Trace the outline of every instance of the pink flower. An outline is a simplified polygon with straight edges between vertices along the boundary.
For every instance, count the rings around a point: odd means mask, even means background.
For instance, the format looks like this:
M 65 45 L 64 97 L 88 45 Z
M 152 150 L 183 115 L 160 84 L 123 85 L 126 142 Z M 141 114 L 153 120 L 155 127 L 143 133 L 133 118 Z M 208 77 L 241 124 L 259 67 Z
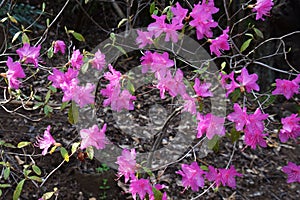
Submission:
M 263 15 L 268 16 L 269 16 L 269 13 L 272 8 L 272 6 L 275 4 L 271 1 L 273 0 L 257 0 L 257 2 L 254 8 L 253 7 L 253 12 L 257 12 L 256 16 L 256 20 L 262 19 L 264 21 Z
M 182 176 L 182 184 L 185 188 L 186 190 L 189 186 L 194 191 L 198 191 L 200 186 L 202 189 L 204 186 L 204 181 L 203 174 L 205 174 L 205 172 L 198 166 L 197 162 L 192 162 L 190 165 L 186 164 L 182 164 L 181 166 L 182 170 L 176 171 L 176 173 Z
M 282 130 L 281 128 L 279 135 L 279 138 L 281 142 L 287 142 L 289 138 L 294 139 L 295 139 L 300 136 L 300 126 L 299 121 L 300 123 L 300 117 L 296 117 L 299 115 L 295 114 L 292 114 L 291 116 L 284 118 L 281 119 L 281 123 L 283 124 Z
M 104 77 L 105 79 L 110 81 L 110 84 L 114 85 L 118 85 L 120 80 L 122 76 L 122 75 L 119 71 L 115 70 L 111 64 L 109 64 L 108 67 L 110 71 L 111 72 L 106 72 L 104 75 Z
M 165 97 L 164 92 L 166 91 L 170 92 L 169 93 L 172 97 L 176 97 L 178 94 L 182 95 L 186 94 L 186 88 L 183 82 L 183 74 L 181 70 L 179 68 L 176 72 L 175 76 L 173 78 L 172 76 L 170 72 L 171 71 L 168 71 L 166 76 L 160 79 L 158 84 L 156 88 L 160 89 L 160 95 L 163 100 Z
M 197 77 L 195 80 L 195 83 L 193 87 L 197 95 L 201 97 L 209 97 L 213 96 L 212 92 L 210 91 L 209 90 L 210 86 L 211 88 L 211 83 L 206 83 L 204 82 L 201 84 L 199 79 Z
M 231 72 L 229 75 L 221 73 L 220 72 L 221 80 L 221 84 L 223 88 L 227 90 L 227 91 L 225 96 L 228 97 L 228 95 L 234 91 L 235 89 L 239 87 L 239 84 L 235 82 L 234 77 L 234 72 Z
M 93 125 L 91 128 L 87 129 L 83 129 L 80 131 L 80 135 L 82 139 L 80 149 L 84 149 L 90 146 L 94 146 L 97 149 L 104 149 L 106 144 L 108 144 L 109 143 L 105 136 L 105 133 L 107 125 L 105 123 L 100 131 L 97 125 Z
M 13 59 L 10 57 L 8 57 L 6 64 L 8 67 L 8 71 L 6 73 L 7 78 L 9 83 L 9 87 L 14 89 L 18 89 L 20 84 L 20 81 L 16 79 L 19 78 L 25 78 L 26 76 L 22 68 L 20 63 L 18 62 L 13 62 Z
M 54 50 L 54 53 L 58 53 L 60 51 L 63 55 L 65 52 L 65 50 L 66 46 L 64 42 L 65 41 L 58 40 L 56 41 L 55 41 L 53 46 Z
M 98 50 L 95 54 L 93 59 L 91 61 L 92 67 L 100 71 L 104 68 L 106 63 L 105 58 L 105 54 L 103 54 L 98 48 Z
M 296 79 L 292 80 L 293 81 L 282 79 L 284 80 L 278 79 L 276 79 L 276 89 L 271 93 L 274 95 L 279 95 L 281 94 L 285 96 L 287 98 L 285 99 L 290 99 L 294 94 L 298 94 L 299 92 L 299 85 L 298 76 Z M 300 78 L 299 79 L 300 81 Z
M 291 162 L 288 162 L 288 165 L 283 167 L 282 170 L 282 171 L 288 175 L 287 183 L 299 182 L 300 184 L 300 164 L 298 167 L 295 163 Z
M 86 86 L 76 86 L 74 90 L 73 90 L 74 92 L 72 98 L 80 107 L 81 108 L 88 104 L 93 104 L 95 96 L 93 94 L 94 88 L 95 90 L 95 85 L 90 83 L 87 83 Z
M 119 178 L 124 175 L 125 179 L 125 183 L 127 183 L 130 178 L 133 179 L 134 179 L 136 170 L 136 154 L 135 149 L 131 149 L 131 151 L 127 150 L 128 149 L 123 149 L 122 151 L 122 155 L 117 158 L 117 162 L 115 162 L 119 165 L 117 174 L 118 178 Z
M 257 83 L 256 82 L 258 78 L 257 74 L 251 74 L 250 76 L 246 68 L 243 68 L 241 71 L 241 75 L 237 77 L 236 81 L 237 80 L 240 82 L 240 86 L 242 86 L 246 88 L 246 90 L 248 93 L 252 91 L 251 90 L 259 91 L 260 88 L 259 87 Z
M 147 29 L 148 31 L 153 33 L 156 39 L 158 37 L 165 31 L 166 25 L 165 21 L 167 16 L 166 15 L 158 16 L 153 14 L 151 17 L 156 20 L 156 21 L 150 24 L 149 24 Z
M 115 96 L 114 93 L 111 97 L 111 109 L 116 111 L 119 112 L 123 109 L 132 110 L 134 110 L 134 105 L 132 101 L 136 100 L 136 97 L 130 94 L 131 93 L 127 90 L 123 90 L 121 93 L 119 89 L 115 90 L 117 92 Z
M 224 124 L 225 120 L 223 117 L 219 117 L 214 115 L 210 113 L 204 116 L 202 116 L 199 112 L 197 115 L 197 120 L 199 120 L 197 130 L 198 130 L 197 137 L 198 138 L 202 137 L 202 136 L 206 131 L 206 135 L 209 140 L 213 138 L 215 134 L 216 135 L 220 135 L 221 136 L 225 135 L 225 131 Z
M 244 141 L 246 145 L 251 147 L 252 149 L 256 149 L 257 144 L 258 145 L 262 147 L 267 147 L 267 146 L 266 142 L 264 138 L 267 134 L 263 134 L 261 131 L 255 130 L 247 131 L 250 129 L 246 129 L 245 132 L 245 137 Z
M 185 102 L 184 101 L 184 106 L 183 111 L 186 111 L 192 114 L 193 115 L 195 115 L 197 111 L 196 108 L 196 100 L 188 95 L 189 94 L 185 94 L 184 96 L 183 94 L 183 98 Z
M 150 184 L 148 179 L 144 179 L 143 178 L 139 179 L 131 180 L 130 185 L 129 192 L 131 192 L 134 200 L 136 200 L 136 194 L 138 194 L 140 198 L 140 199 L 144 199 L 147 193 L 148 193 L 150 197 L 154 196 L 152 189 L 152 188 L 151 184 Z
M 237 131 L 242 131 L 245 125 L 248 124 L 248 116 L 246 110 L 247 112 L 247 108 L 245 106 L 243 109 L 238 105 L 240 104 L 235 103 L 233 107 L 235 111 L 227 116 L 227 119 L 233 122 L 235 122 L 235 126 Z
M 212 39 L 211 42 L 210 48 L 211 54 L 214 53 L 218 56 L 217 57 L 221 56 L 221 54 L 220 50 L 229 50 L 230 48 L 228 41 L 229 36 L 228 35 L 229 27 L 227 27 L 224 31 L 223 29 L 223 34 L 215 39 Z
M 166 35 L 165 36 L 165 41 L 168 42 L 170 41 L 170 38 L 172 42 L 177 43 L 178 41 L 178 34 L 177 30 L 178 30 L 182 29 L 183 25 L 180 24 L 180 25 L 173 23 L 171 24 L 166 24 L 164 31 Z
M 252 114 L 248 115 L 247 122 L 247 123 L 244 129 L 245 137 L 244 141 L 246 145 L 250 146 L 252 149 L 256 149 L 257 144 L 258 145 L 262 147 L 267 147 L 266 142 L 264 138 L 267 134 L 265 134 L 263 133 L 264 129 L 264 125 L 263 120 L 267 119 L 268 118 L 268 114 L 262 114 L 260 110 L 261 109 L 257 109 L 254 114 Z
M 178 2 L 175 4 L 176 5 L 171 7 L 171 11 L 173 14 L 172 20 L 172 24 L 177 24 L 181 25 L 183 20 L 184 20 L 187 14 L 188 10 L 189 9 L 186 9 L 182 8 L 179 2 Z
M 82 56 L 80 52 L 77 48 L 77 50 L 73 51 L 70 62 L 71 62 L 72 67 L 73 67 L 78 70 L 80 69 L 82 64 L 83 64 L 83 54 Z
M 38 58 L 40 54 L 40 52 L 41 46 L 39 45 L 36 47 L 30 47 L 30 44 L 26 43 L 25 43 L 22 48 L 17 49 L 16 51 L 19 56 L 21 61 L 27 63 L 25 64 L 29 63 L 34 64 L 35 67 L 38 67 Z
M 219 171 L 221 175 L 221 181 L 223 186 L 228 186 L 232 188 L 236 188 L 236 185 L 235 176 L 237 176 L 241 177 L 243 175 L 239 173 L 238 173 L 232 164 L 229 169 L 219 169 Z
M 40 147 L 38 148 L 43 149 L 42 154 L 42 155 L 46 155 L 48 151 L 48 150 L 51 146 L 52 145 L 56 143 L 56 142 L 52 136 L 50 132 L 50 130 L 51 126 L 49 124 L 47 128 L 44 132 L 44 133 L 43 137 L 38 136 L 37 139 L 37 143 L 36 141 L 35 146 Z
M 144 56 L 142 58 L 141 56 L 142 73 L 146 73 L 149 69 L 150 68 L 152 72 L 156 73 L 155 74 L 155 77 L 160 80 L 162 78 L 166 75 L 169 68 L 173 66 L 174 65 L 174 61 L 170 59 L 169 60 L 169 55 L 166 51 L 162 54 L 156 53 L 158 52 L 151 53 L 150 51 L 146 51 Z
M 228 186 L 232 188 L 234 188 L 236 187 L 236 183 L 235 178 L 237 176 L 241 177 L 243 175 L 239 173 L 238 173 L 234 167 L 235 166 L 231 166 L 230 169 L 220 168 L 221 169 L 216 169 L 212 166 L 209 166 L 209 172 L 206 173 L 206 178 L 210 181 L 215 181 L 217 188 L 222 183 L 223 186 Z
M 53 70 L 53 75 L 49 75 L 48 78 L 48 80 L 52 81 L 52 86 L 56 88 L 60 88 L 63 90 L 68 90 L 70 87 L 72 80 L 76 79 L 75 80 L 76 84 L 80 81 L 77 80 L 78 73 L 79 73 L 78 71 L 71 68 L 68 68 L 67 72 L 65 73 L 55 68 Z
M 152 40 L 153 34 L 154 33 L 145 31 L 137 30 L 138 35 L 136 39 L 136 43 L 139 44 L 139 48 L 143 48 L 144 47 L 148 44 L 150 45 L 153 44 L 153 38 Z
M 194 18 L 193 19 L 189 24 L 194 27 L 196 28 L 196 33 L 198 41 L 199 40 L 203 38 L 204 36 L 208 37 L 212 37 L 213 35 L 211 28 L 217 27 L 218 23 L 213 20 L 212 15 L 212 14 L 217 13 L 219 9 L 215 7 L 214 8 L 214 4 L 213 0 L 209 0 L 206 4 L 206 1 L 202 1 L 201 5 L 199 1 L 199 4 L 195 5 L 190 14 L 190 16 Z

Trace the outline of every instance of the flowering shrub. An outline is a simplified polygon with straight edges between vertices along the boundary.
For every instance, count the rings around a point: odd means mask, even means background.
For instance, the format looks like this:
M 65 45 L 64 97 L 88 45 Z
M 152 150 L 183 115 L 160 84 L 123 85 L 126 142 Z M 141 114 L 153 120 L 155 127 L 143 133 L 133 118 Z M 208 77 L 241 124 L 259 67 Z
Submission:
M 151 87 L 158 90 L 161 99 L 181 97 L 183 101 L 179 109 L 181 113 L 188 113 L 194 116 L 197 126 L 195 130 L 195 137 L 201 140 L 208 139 L 215 144 L 224 136 L 234 137 L 234 133 L 238 135 L 233 142 L 243 140 L 245 148 L 250 147 L 254 149 L 267 147 L 267 142 L 270 132 L 267 127 L 271 119 L 271 113 L 267 113 L 257 97 L 261 90 L 258 84 L 259 76 L 255 73 L 249 73 L 250 57 L 242 53 L 251 47 L 247 41 L 238 50 L 233 41 L 232 31 L 234 27 L 225 26 L 214 19 L 214 14 L 220 12 L 213 0 L 202 1 L 186 9 L 177 2 L 161 12 L 158 10 L 152 11 L 151 16 L 154 21 L 148 25 L 146 30 L 137 30 L 135 41 L 143 54 L 140 58 L 141 74 L 154 77 Z M 114 111 L 134 110 L 137 96 L 131 88 L 125 88 L 123 82 L 131 79 L 114 68 L 113 63 L 109 63 L 104 53 L 98 49 L 94 54 L 86 51 L 82 51 L 73 47 L 68 54 L 68 61 L 61 66 L 48 71 L 47 78 L 50 88 L 43 104 L 45 114 L 49 115 L 53 110 L 48 104 L 52 91 L 61 91 L 62 97 L 62 104 L 69 109 L 69 120 L 73 125 L 78 123 L 78 108 L 95 107 L 95 93 L 99 92 L 104 100 L 101 106 L 108 107 Z M 217 56 L 211 60 L 230 58 L 230 61 L 218 66 L 218 71 L 214 73 L 225 92 L 224 96 L 232 102 L 231 112 L 226 116 L 219 116 L 212 112 L 207 112 L 197 105 L 207 99 L 217 96 L 213 88 L 213 84 L 206 76 L 199 72 L 204 67 L 185 62 L 187 66 L 197 68 L 193 72 L 185 70 L 179 58 L 171 52 L 153 50 L 161 40 L 174 44 L 182 42 L 182 34 L 193 34 L 194 30 L 196 39 L 209 44 L 210 54 Z M 155 176 L 151 172 L 151 157 L 146 161 L 146 165 L 137 161 L 136 149 L 123 149 L 121 154 L 117 159 L 118 171 L 116 176 L 120 181 L 122 176 L 133 198 L 148 199 L 167 199 L 168 190 L 166 186 L 158 184 Z M 237 188 L 236 177 L 243 178 L 242 173 L 231 164 L 232 157 L 228 164 L 224 164 L 224 168 L 216 168 L 211 165 L 200 165 L 195 160 L 189 164 L 182 163 L 180 168 L 176 173 L 181 180 L 181 184 L 184 188 L 183 193 L 190 188 L 194 191 L 204 188 L 208 184 L 215 188 L 224 187 Z M 20 99 L 24 79 L 30 77 L 29 70 L 42 68 L 43 57 L 41 44 L 33 45 L 28 41 L 23 41 L 23 45 L 15 51 L 19 58 L 7 56 L 6 67 L 6 72 L 1 74 L 3 78 L 2 85 L 7 89 L 11 98 Z M 93 158 L 93 146 L 98 150 L 102 150 L 110 143 L 106 135 L 107 126 L 105 122 L 100 130 L 97 124 L 79 129 L 80 141 L 72 143 L 70 152 L 52 137 L 49 125 L 42 136 L 37 137 L 35 146 L 41 148 L 43 156 L 54 153 L 58 147 L 65 162 L 80 149 L 86 152 L 89 158 Z M 293 69 L 290 74 L 293 78 L 289 79 L 276 79 L 276 87 L 269 95 L 282 95 L 288 100 L 294 98 L 299 93 L 300 75 L 298 71 Z M 278 136 L 280 142 L 285 143 L 290 139 L 297 140 L 300 135 L 300 117 L 295 113 L 281 119 Z M 270 0 L 258 0 L 254 5 L 243 5 L 256 13 L 255 20 L 263 20 L 269 15 L 274 3 Z M 94 83 L 90 82 L 81 85 L 80 74 L 84 73 L 91 67 L 101 74 L 106 83 L 104 87 L 99 89 Z M 287 183 L 300 182 L 300 167 L 290 161 L 287 166 L 282 167 L 282 171 L 287 174 Z M 47 53 L 50 60 L 55 53 L 67 54 L 65 41 L 57 40 L 52 42 Z M 44 183 L 47 179 L 42 180 L 38 177 L 28 176 L 29 172 L 24 173 L 24 179 L 17 185 L 15 199 L 19 198 L 18 191 L 22 190 L 24 181 L 28 179 Z M 123 48 L 115 44 L 115 38 L 111 36 L 112 42 L 110 46 L 117 47 L 123 53 Z M 237 61 L 233 66 L 231 58 L 235 57 L 243 57 L 244 61 Z M 19 143 L 18 147 L 22 148 L 31 144 L 30 142 Z M 250 99 L 257 102 L 258 107 L 253 110 Z M 188 90 L 188 84 L 192 85 L 195 95 L 191 94 Z M 165 131 L 163 127 L 157 138 L 161 138 Z M 191 79 L 185 80 L 185 73 L 192 75 Z M 32 166 L 33 170 L 39 175 L 37 168 Z M 157 145 L 153 145 L 152 151 L 157 150 Z M 217 30 L 222 31 L 222 35 L 217 35 Z M 47 199 L 44 195 L 41 199 Z

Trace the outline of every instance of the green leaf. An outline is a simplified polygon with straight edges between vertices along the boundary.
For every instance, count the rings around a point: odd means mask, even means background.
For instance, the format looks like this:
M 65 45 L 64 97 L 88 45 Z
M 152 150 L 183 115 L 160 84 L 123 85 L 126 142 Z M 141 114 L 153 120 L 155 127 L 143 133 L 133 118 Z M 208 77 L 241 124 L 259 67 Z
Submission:
M 7 188 L 12 186 L 9 184 L 0 184 L 0 188 Z
M 127 88 L 130 93 L 133 94 L 134 94 L 135 90 L 134 86 L 130 80 L 128 80 L 127 84 Z
M 153 1 L 150 5 L 150 10 L 149 11 L 151 16 L 154 12 L 155 10 L 155 2 Z
M 45 105 L 44 108 L 44 112 L 46 116 L 47 116 L 51 115 L 49 114 L 53 112 L 53 108 L 48 105 Z
M 45 104 L 41 102 L 37 102 L 39 103 L 36 103 L 33 107 L 34 110 L 44 105 Z
M 171 10 L 169 9 L 167 13 L 167 20 L 170 22 L 173 16 L 173 14 Z
M 34 172 L 38 175 L 41 175 L 41 171 L 39 167 L 36 165 L 32 165 L 32 168 Z
M 263 39 L 264 37 L 263 33 L 258 29 L 257 28 L 253 28 L 254 31 L 257 36 Z
M 51 90 L 48 90 L 45 97 L 45 102 L 43 103 L 47 104 L 51 96 Z
M 11 148 L 15 148 L 17 147 L 10 143 L 6 143 L 2 145 L 5 147 Z
M 157 200 L 161 200 L 163 195 L 161 191 L 158 190 L 154 187 L 152 187 L 152 190 L 154 195 L 154 199 Z
M 46 5 L 44 1 L 42 4 L 42 12 L 46 11 L 45 10 Z
M 2 195 L 2 190 L 0 188 L 0 198 Z
M 72 144 L 71 150 L 71 154 L 72 154 L 76 151 L 80 144 L 80 142 L 76 142 Z
M 77 107 L 75 102 L 73 100 L 72 102 L 68 112 L 68 121 L 72 124 L 76 124 L 78 122 L 79 118 L 79 114 L 78 107 Z
M 158 9 L 154 10 L 153 15 L 157 15 L 158 14 L 158 10 L 156 10 Z
M 7 180 L 10 174 L 10 167 L 6 167 L 4 171 L 4 180 Z
M 60 150 L 62 156 L 66 162 L 69 162 L 69 156 L 67 150 L 63 147 L 61 147 Z
M 240 137 L 241 135 L 241 133 L 242 132 L 238 131 L 233 127 L 230 132 L 230 138 L 232 142 L 233 142 L 237 141 Z
M 85 62 L 81 68 L 81 71 L 84 75 L 87 71 L 89 66 L 89 62 L 86 62 L 86 64 Z
M 24 179 L 20 181 L 17 186 L 13 194 L 13 200 L 18 200 L 19 197 L 23 188 L 23 187 L 25 180 L 26 179 Z
M 23 33 L 22 36 L 22 42 L 23 44 L 28 43 L 29 45 L 30 41 L 26 33 Z
M 5 142 L 4 140 L 0 140 L 0 146 L 6 143 Z
M 23 141 L 21 142 L 19 142 L 17 146 L 18 148 L 22 148 L 31 144 L 31 142 Z
M 254 38 L 253 34 L 247 33 L 245 35 L 250 37 L 253 38 Z
M 221 63 L 221 71 L 223 71 L 226 66 L 226 62 L 225 61 Z
M 115 33 L 110 33 L 110 38 L 113 42 L 113 44 L 116 40 L 116 38 Z
M 235 103 L 241 95 L 241 93 L 240 88 L 235 89 L 230 95 L 229 95 L 232 102 L 233 103 Z
M 163 14 L 169 11 L 170 10 L 170 6 L 167 6 L 167 8 L 166 6 L 162 12 L 162 14 Z
M 242 45 L 240 49 L 241 52 L 245 51 L 249 46 L 252 40 L 252 38 L 247 40 L 242 44 Z
M 127 58 L 128 56 L 126 52 L 121 46 L 115 46 L 118 50 L 122 52 L 122 54 L 126 55 Z
M 22 32 L 23 31 L 19 31 L 16 33 L 15 34 L 13 37 L 12 42 L 13 44 L 14 42 L 19 36 Z
M 53 57 L 54 53 L 54 49 L 52 45 L 48 50 L 47 52 L 47 56 L 49 59 Z
M 54 192 L 48 192 L 44 194 L 43 194 L 42 198 L 44 199 L 42 200 L 47 200 L 51 198 L 53 196 Z
M 37 176 L 29 176 L 28 178 L 35 181 L 40 182 L 42 182 L 42 178 L 41 178 Z
M 124 18 L 119 22 L 117 27 L 119 28 L 127 21 L 129 20 L 126 18 Z
M 68 33 L 71 33 L 75 39 L 81 42 L 84 42 L 85 40 L 85 39 L 82 34 L 79 33 L 74 31 L 75 30 L 68 30 Z
M 16 21 L 15 17 L 11 16 L 8 12 L 7 15 L 10 21 L 16 24 L 18 24 L 17 19 Z
M 94 150 L 92 146 L 90 146 L 86 148 L 86 152 L 90 160 L 91 159 L 92 160 L 94 156 Z
M 208 167 L 204 165 L 201 165 L 200 168 L 205 171 L 208 171 Z
M 87 4 L 89 1 L 90 0 L 85 0 L 85 4 Z
M 146 167 L 142 167 L 142 168 L 149 176 L 153 176 L 153 175 L 152 171 L 148 168 Z
M 214 136 L 210 141 L 209 139 L 207 145 L 209 149 L 213 149 L 218 142 L 219 140 L 219 136 L 218 135 L 214 135 Z
M 62 102 L 60 110 L 62 111 L 63 110 L 68 106 L 69 102 L 70 101 L 66 102 Z
M 49 88 L 47 89 L 49 89 L 54 93 L 58 92 L 57 91 L 57 88 L 56 88 L 51 85 L 47 87 Z

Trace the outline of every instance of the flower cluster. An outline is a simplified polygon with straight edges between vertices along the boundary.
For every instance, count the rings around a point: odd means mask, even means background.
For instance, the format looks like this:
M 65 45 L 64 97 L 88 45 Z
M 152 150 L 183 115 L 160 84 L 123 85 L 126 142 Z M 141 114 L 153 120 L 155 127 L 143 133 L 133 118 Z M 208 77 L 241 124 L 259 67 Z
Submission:
M 52 136 L 50 132 L 51 127 L 49 124 L 47 128 L 44 132 L 44 133 L 43 137 L 37 137 L 37 143 L 36 141 L 35 146 L 40 147 L 38 148 L 43 149 L 42 154 L 42 155 L 46 155 L 48 151 L 48 149 L 52 146 L 50 145 L 56 144 L 56 142 Z
M 283 126 L 279 134 L 279 138 L 281 142 L 287 142 L 289 138 L 294 139 L 295 139 L 300 136 L 300 116 L 299 118 L 297 114 L 292 114 L 291 116 L 284 118 L 281 119 L 281 122 Z
M 40 53 L 41 46 L 39 45 L 36 47 L 31 47 L 30 44 L 26 43 L 25 43 L 22 48 L 17 49 L 16 52 L 19 56 L 22 63 L 23 61 L 26 65 L 27 64 L 29 63 L 34 64 L 35 67 L 38 67 L 38 60 Z
M 189 23 L 191 26 L 196 28 L 196 33 L 198 41 L 199 40 L 203 38 L 205 37 L 203 36 L 209 37 L 209 38 L 213 36 L 213 32 L 212 32 L 211 28 L 214 28 L 218 26 L 218 23 L 214 21 L 212 15 L 218 12 L 219 10 L 218 8 L 214 7 L 214 2 L 213 0 L 209 0 L 207 1 L 203 0 L 201 4 L 194 5 L 194 6 L 190 15 L 193 19 Z
M 84 149 L 90 146 L 94 146 L 97 149 L 104 149 L 106 144 L 108 144 L 109 143 L 105 136 L 106 129 L 107 125 L 105 123 L 100 131 L 97 125 L 94 125 L 88 129 L 83 129 L 80 131 L 80 135 L 82 139 L 80 148 L 83 149 Z
M 79 71 L 75 69 L 69 67 L 65 73 L 55 68 L 53 70 L 53 74 L 48 76 L 48 80 L 52 81 L 52 83 L 53 87 L 63 89 L 61 90 L 65 93 L 64 94 L 62 101 L 65 102 L 72 100 L 74 100 L 81 108 L 88 104 L 90 104 L 94 103 L 94 97 L 92 93 L 96 86 L 90 83 L 87 83 L 86 86 L 82 86 L 78 85 L 79 81 L 77 77 L 79 73 Z
M 13 59 L 10 57 L 8 57 L 8 59 L 6 63 L 7 67 L 8 67 L 8 71 L 6 72 L 6 76 L 8 80 L 9 86 L 10 88 L 17 89 L 19 88 L 20 82 L 18 79 L 19 78 L 25 78 L 26 76 L 22 68 L 20 63 L 18 62 L 13 62 Z
M 221 79 L 221 86 L 227 90 L 226 95 L 227 98 L 230 93 L 232 93 L 236 88 L 240 88 L 243 93 L 246 90 L 248 93 L 252 91 L 252 90 L 259 91 L 260 89 L 257 83 L 255 82 L 259 79 L 258 78 L 257 74 L 253 74 L 249 75 L 248 71 L 246 68 L 242 68 L 241 73 L 236 79 L 239 83 L 239 84 L 235 81 L 234 76 L 234 72 L 231 72 L 231 73 L 227 75 L 227 74 L 220 73 Z
M 142 178 L 138 179 L 135 175 L 137 169 L 136 158 L 136 154 L 135 149 L 131 149 L 130 151 L 126 149 L 122 149 L 122 155 L 117 158 L 117 162 L 116 162 L 119 166 L 117 175 L 118 179 L 124 175 L 125 179 L 125 183 L 127 183 L 130 179 L 130 184 L 129 191 L 132 195 L 134 200 L 136 198 L 137 193 L 141 199 L 143 199 L 147 196 L 145 195 L 148 194 L 150 200 L 155 200 L 153 189 L 153 187 L 149 180 L 147 179 Z M 162 190 L 165 186 L 163 185 L 157 184 L 153 186 L 158 190 Z M 165 191 L 162 197 L 162 200 L 167 200 L 167 195 Z
M 216 135 L 224 136 L 225 134 L 225 128 L 224 126 L 225 118 L 216 116 L 210 113 L 209 113 L 205 115 L 204 116 L 199 113 L 197 113 L 198 126 L 197 129 L 198 130 L 197 137 L 198 138 L 202 137 L 205 132 L 208 139 L 211 139 Z
M 268 118 L 268 114 L 262 114 L 259 108 L 252 114 L 248 115 L 246 111 L 248 110 L 245 108 L 242 109 L 239 105 L 239 104 L 235 103 L 233 107 L 234 108 L 234 112 L 228 115 L 227 119 L 233 122 L 235 122 L 235 129 L 238 131 L 242 131 L 245 133 L 245 137 L 244 141 L 246 145 L 250 146 L 251 148 L 255 149 L 257 145 L 261 146 L 262 147 L 266 147 L 266 142 L 263 138 L 268 134 L 264 134 L 264 127 L 263 120 L 267 119 Z
M 256 20 L 259 20 L 260 19 L 264 21 L 263 15 L 268 16 L 269 16 L 269 12 L 271 11 L 272 7 L 274 4 L 272 0 L 257 0 L 257 2 L 254 7 L 253 10 L 253 12 L 256 12 Z
M 212 166 L 208 167 L 209 171 L 205 171 L 201 169 L 197 163 L 198 162 L 192 162 L 190 165 L 186 164 L 182 164 L 181 167 L 182 170 L 177 171 L 176 173 L 182 176 L 182 184 L 185 188 L 186 189 L 190 186 L 193 191 L 197 191 L 200 189 L 198 188 L 203 188 L 205 184 L 205 182 L 204 178 L 205 178 L 209 181 L 211 181 L 215 182 L 215 183 L 218 188 L 221 184 L 224 186 L 228 186 L 232 188 L 236 187 L 235 177 L 237 176 L 241 177 L 242 175 L 235 170 L 234 166 L 232 166 L 228 169 L 224 168 L 217 169 Z
M 286 99 L 290 99 L 294 94 L 298 94 L 299 92 L 300 74 L 296 77 L 296 78 L 290 81 L 291 80 L 281 79 L 276 79 L 276 89 L 271 93 L 274 95 L 284 95 Z
M 124 88 L 121 92 L 121 87 L 120 82 L 122 75 L 120 72 L 115 70 L 112 65 L 109 64 L 108 67 L 110 71 L 111 72 L 106 72 L 103 77 L 111 83 L 107 84 L 106 88 L 101 90 L 100 92 L 104 97 L 108 98 L 104 100 L 103 104 L 104 106 L 108 106 L 110 105 L 112 110 L 114 110 L 118 112 L 122 110 L 123 109 L 132 110 L 134 109 L 133 100 L 136 100 L 136 97 L 131 95 L 129 91 L 125 89 Z
M 283 167 L 282 170 L 282 171 L 288 175 L 287 183 L 291 183 L 296 182 L 300 183 L 300 164 L 298 167 L 295 163 L 291 162 L 288 162 L 288 165 Z

